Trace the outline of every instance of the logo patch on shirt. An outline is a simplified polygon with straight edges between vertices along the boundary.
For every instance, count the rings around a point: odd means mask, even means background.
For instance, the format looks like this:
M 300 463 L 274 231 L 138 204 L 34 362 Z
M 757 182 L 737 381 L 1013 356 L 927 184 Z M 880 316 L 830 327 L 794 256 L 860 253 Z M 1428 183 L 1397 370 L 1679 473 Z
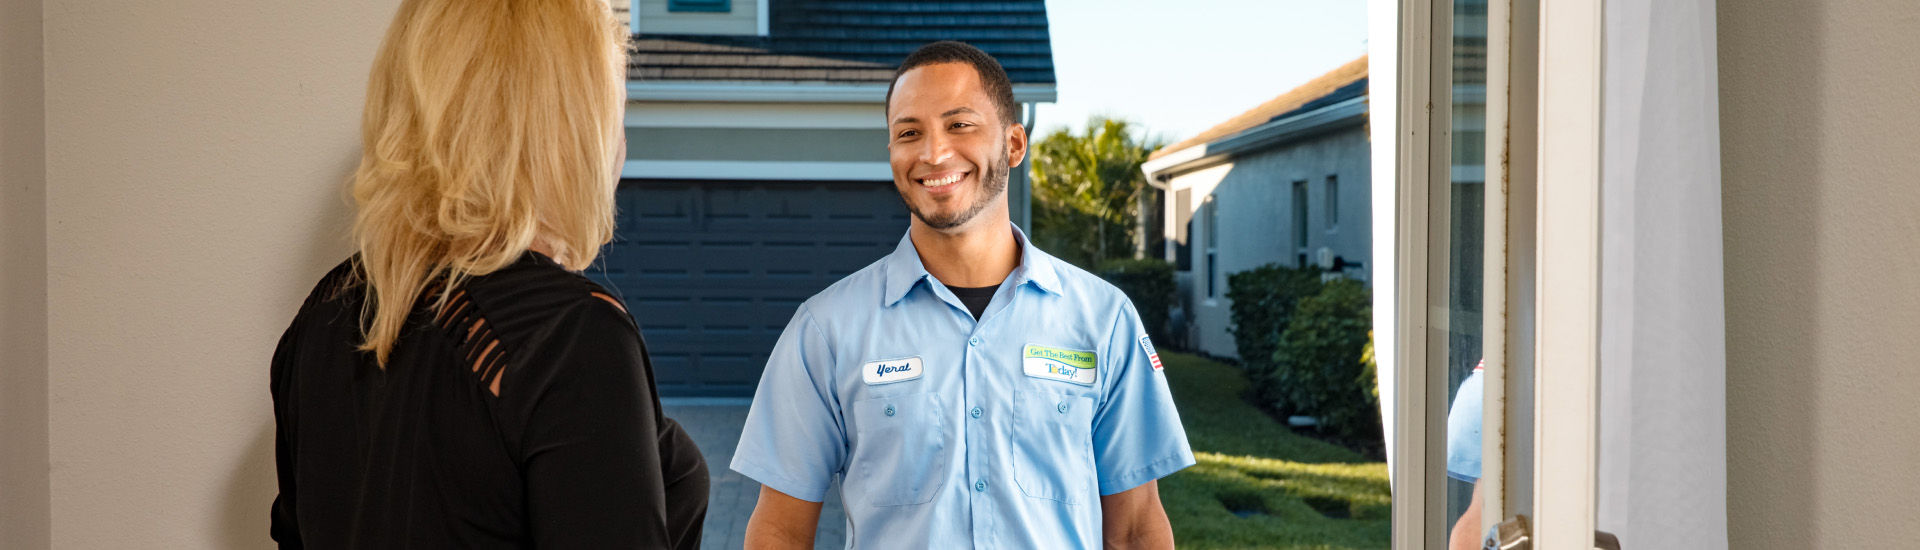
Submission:
M 917 356 L 904 358 L 868 362 L 862 366 L 863 377 L 866 384 L 873 385 L 900 382 L 916 379 L 922 376 L 924 369 L 922 359 Z
M 1148 336 L 1143 336 L 1138 340 L 1151 365 L 1155 370 L 1159 370 L 1163 369 L 1163 364 L 1157 354 L 1157 353 L 1152 345 Z
M 1038 378 L 1049 379 L 1090 386 L 1097 381 L 1097 357 L 1093 351 L 1082 351 L 1028 344 L 1023 352 L 1023 370 L 1026 375 Z

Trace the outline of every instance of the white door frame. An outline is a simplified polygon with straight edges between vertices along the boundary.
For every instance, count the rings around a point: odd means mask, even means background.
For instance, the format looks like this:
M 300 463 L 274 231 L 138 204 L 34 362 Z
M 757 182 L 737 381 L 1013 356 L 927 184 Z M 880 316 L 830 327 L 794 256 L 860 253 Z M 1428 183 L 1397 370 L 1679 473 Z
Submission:
M 1538 226 L 1537 346 L 1534 439 L 1534 548 L 1551 549 L 1593 548 L 1596 505 L 1600 204 L 1603 0 L 1557 0 L 1543 3 L 1540 12 Z
M 1489 4 L 1488 152 L 1501 156 L 1489 164 L 1486 292 L 1487 424 L 1483 520 L 1489 526 L 1512 514 L 1507 496 L 1529 487 L 1505 487 L 1511 476 L 1505 467 L 1506 363 L 1515 339 L 1531 337 L 1532 353 L 1515 354 L 1515 360 L 1532 359 L 1533 426 L 1531 451 L 1533 547 L 1553 549 L 1591 548 L 1594 533 L 1597 394 L 1601 41 L 1603 0 L 1492 0 Z M 1370 0 L 1371 101 L 1393 108 L 1373 111 L 1375 259 L 1375 338 L 1393 498 L 1393 548 L 1412 550 L 1441 542 L 1445 529 L 1441 462 L 1444 450 L 1444 381 L 1428 375 L 1427 330 L 1436 321 L 1428 307 L 1431 187 L 1447 173 L 1433 164 L 1433 143 L 1446 135 L 1434 90 L 1451 76 L 1432 70 L 1449 62 L 1436 59 L 1431 42 L 1450 28 L 1450 18 L 1435 13 L 1436 0 Z M 1538 102 L 1538 112 L 1509 114 L 1511 82 L 1539 87 L 1518 92 Z M 1530 263 L 1533 292 L 1523 296 L 1510 277 L 1517 261 Z M 1537 159 L 1538 172 L 1513 178 L 1509 158 Z M 1539 15 L 1538 27 L 1518 30 L 1509 27 L 1515 13 Z M 1531 335 L 1513 333 L 1516 314 L 1536 319 Z M 1531 132 L 1507 132 L 1511 124 L 1535 121 Z M 1538 66 L 1512 67 L 1515 59 L 1538 59 Z M 1537 141 L 1512 142 L 1509 135 L 1537 135 Z M 1521 189 L 1507 184 L 1534 175 Z
M 1371 110 L 1373 191 L 1374 323 L 1375 354 L 1393 500 L 1391 518 L 1394 550 L 1420 550 L 1437 541 L 1443 522 L 1442 476 L 1426 467 L 1437 462 L 1443 449 L 1438 436 L 1445 431 L 1433 423 L 1444 400 L 1430 400 L 1426 373 L 1427 219 L 1431 122 L 1428 109 L 1431 87 L 1432 0 L 1369 0 L 1369 102 L 1382 107 Z

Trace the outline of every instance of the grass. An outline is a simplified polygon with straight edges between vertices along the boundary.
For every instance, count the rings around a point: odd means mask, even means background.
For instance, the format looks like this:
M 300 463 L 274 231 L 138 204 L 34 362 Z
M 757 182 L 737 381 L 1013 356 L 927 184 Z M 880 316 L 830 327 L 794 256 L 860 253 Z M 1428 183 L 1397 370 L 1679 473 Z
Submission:
M 1198 464 L 1161 480 L 1159 488 L 1180 549 L 1242 548 L 1333 549 L 1385 548 L 1390 544 L 1390 501 L 1385 463 L 1368 460 L 1353 451 L 1294 433 L 1240 398 L 1248 383 L 1237 368 L 1187 354 L 1164 352 L 1165 372 Z

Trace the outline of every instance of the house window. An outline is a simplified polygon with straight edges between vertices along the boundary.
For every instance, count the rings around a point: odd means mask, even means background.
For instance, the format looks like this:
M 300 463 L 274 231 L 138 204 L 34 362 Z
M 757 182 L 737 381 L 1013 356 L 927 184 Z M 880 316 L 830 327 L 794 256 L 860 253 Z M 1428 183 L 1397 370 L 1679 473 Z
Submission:
M 1303 255 L 1300 267 L 1304 267 L 1304 256 L 1307 252 L 1308 242 L 1307 231 L 1309 226 L 1308 221 L 1308 192 L 1306 180 L 1292 182 L 1292 222 L 1295 248 L 1299 254 Z
M 1339 215 L 1338 175 L 1332 175 L 1326 176 L 1323 200 L 1324 206 L 1324 215 L 1327 232 L 1333 232 L 1338 229 Z
M 731 0 L 668 0 L 668 12 L 706 12 L 727 13 L 731 12 Z
M 1191 189 L 1179 189 L 1175 195 L 1175 212 L 1178 218 L 1185 218 L 1185 222 L 1174 240 L 1174 260 L 1178 271 L 1192 271 L 1192 260 L 1191 255 L 1194 222 L 1191 207 Z
M 1217 227 L 1217 204 L 1210 195 L 1204 200 L 1202 208 L 1203 218 L 1203 232 L 1205 239 L 1205 279 L 1206 295 L 1209 300 L 1217 297 L 1217 245 L 1219 241 Z

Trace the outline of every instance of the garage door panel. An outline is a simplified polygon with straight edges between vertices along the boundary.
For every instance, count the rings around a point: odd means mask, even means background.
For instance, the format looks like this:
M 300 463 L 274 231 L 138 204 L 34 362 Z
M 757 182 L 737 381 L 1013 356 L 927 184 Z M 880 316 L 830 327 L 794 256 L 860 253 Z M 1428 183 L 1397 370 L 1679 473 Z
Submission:
M 606 247 L 601 263 L 587 273 L 625 297 L 644 333 L 663 395 L 751 395 L 771 349 L 800 303 L 829 284 L 893 251 L 906 227 L 908 215 L 891 185 L 883 182 L 697 182 L 628 180 L 619 191 L 620 225 L 616 239 Z

